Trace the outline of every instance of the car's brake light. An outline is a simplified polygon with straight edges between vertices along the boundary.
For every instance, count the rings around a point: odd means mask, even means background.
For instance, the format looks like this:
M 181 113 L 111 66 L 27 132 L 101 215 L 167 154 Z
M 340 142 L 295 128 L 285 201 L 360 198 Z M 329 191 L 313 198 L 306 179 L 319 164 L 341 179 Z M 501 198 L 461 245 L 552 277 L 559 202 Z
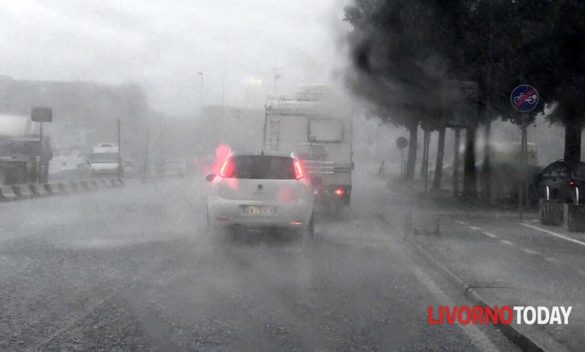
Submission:
M 340 187 L 341 188 L 338 188 L 334 190 L 334 194 L 339 197 L 341 197 L 345 195 L 345 189 Z
M 303 178 L 304 176 L 304 171 L 302 166 L 299 160 L 294 160 L 294 166 L 295 178 L 298 180 Z
M 226 159 L 222 165 L 220 169 L 219 176 L 223 178 L 228 178 L 233 177 L 234 171 L 233 163 L 232 163 L 230 159 Z
M 569 179 L 568 184 L 569 188 L 574 188 L 576 187 L 576 183 L 573 179 Z

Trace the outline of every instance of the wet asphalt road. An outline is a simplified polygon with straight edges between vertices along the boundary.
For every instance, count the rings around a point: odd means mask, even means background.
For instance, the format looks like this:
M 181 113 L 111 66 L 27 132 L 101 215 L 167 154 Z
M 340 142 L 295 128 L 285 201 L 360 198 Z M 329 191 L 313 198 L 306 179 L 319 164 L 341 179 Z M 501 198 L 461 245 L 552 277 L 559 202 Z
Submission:
M 340 217 L 324 216 L 317 221 L 315 239 L 308 241 L 284 234 L 242 233 L 234 237 L 214 236 L 205 230 L 205 184 L 190 179 L 150 185 L 131 185 L 126 188 L 52 199 L 33 200 L 0 205 L 0 351 L 463 351 L 516 350 L 493 328 L 465 329 L 455 326 L 428 326 L 426 312 L 428 305 L 469 304 L 449 282 L 409 249 L 398 231 L 377 216 L 382 208 L 391 210 L 392 199 L 369 180 L 356 184 L 352 209 Z

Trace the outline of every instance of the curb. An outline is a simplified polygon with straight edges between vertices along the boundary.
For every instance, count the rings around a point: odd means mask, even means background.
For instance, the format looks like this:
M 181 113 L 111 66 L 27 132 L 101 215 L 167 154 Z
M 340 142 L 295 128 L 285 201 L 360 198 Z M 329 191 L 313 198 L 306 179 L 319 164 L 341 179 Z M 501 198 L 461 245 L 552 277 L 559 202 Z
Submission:
M 500 324 L 495 325 L 499 328 L 506 337 L 523 351 L 528 352 L 563 352 L 568 351 L 566 347 L 556 342 L 549 340 L 547 345 L 555 345 L 544 347 L 542 339 L 533 336 L 529 336 L 524 332 L 520 331 L 517 326 L 512 324 L 508 325 Z M 465 296 L 475 304 L 483 307 L 488 306 L 493 307 L 494 305 L 490 304 L 488 300 L 483 297 L 472 287 L 447 268 L 425 249 L 415 240 L 410 238 L 403 230 L 399 230 L 403 233 L 403 238 L 415 248 L 425 259 L 432 266 L 438 269 L 451 279 L 455 283 L 463 289 Z M 394 227 L 391 221 L 386 218 L 386 216 L 379 214 L 380 219 L 386 224 Z M 421 231 L 412 223 L 413 231 Z
M 40 184 L 0 185 L 0 202 L 5 202 L 29 199 L 39 198 L 80 193 L 86 191 L 88 192 L 125 186 L 125 182 L 121 179 L 93 179 L 89 180 L 85 180 Z

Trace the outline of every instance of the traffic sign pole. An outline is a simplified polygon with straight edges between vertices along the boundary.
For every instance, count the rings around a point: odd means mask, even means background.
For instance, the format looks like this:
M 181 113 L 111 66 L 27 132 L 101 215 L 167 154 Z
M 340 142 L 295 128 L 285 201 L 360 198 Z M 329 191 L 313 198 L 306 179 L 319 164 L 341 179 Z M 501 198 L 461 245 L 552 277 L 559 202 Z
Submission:
M 400 149 L 401 153 L 401 167 L 400 165 L 401 171 L 401 178 L 402 176 L 403 178 L 405 169 L 404 164 L 404 151 L 405 149 L 408 145 L 408 140 L 404 137 L 398 137 L 396 141 L 396 146 Z
M 525 201 L 527 197 L 526 176 L 527 178 L 527 127 L 528 113 L 522 113 L 521 139 L 521 170 L 520 174 L 519 197 L 519 218 L 521 222 L 523 220 L 524 206 Z
M 520 175 L 518 194 L 518 208 L 520 221 L 523 221 L 524 205 L 527 202 L 527 185 L 526 180 L 528 172 L 527 171 L 527 156 L 528 150 L 527 143 L 527 125 L 529 117 L 529 113 L 537 107 L 540 98 L 537 90 L 532 86 L 525 84 L 517 87 L 512 91 L 510 98 L 511 104 L 516 111 L 522 113 L 521 122 L 521 150 Z

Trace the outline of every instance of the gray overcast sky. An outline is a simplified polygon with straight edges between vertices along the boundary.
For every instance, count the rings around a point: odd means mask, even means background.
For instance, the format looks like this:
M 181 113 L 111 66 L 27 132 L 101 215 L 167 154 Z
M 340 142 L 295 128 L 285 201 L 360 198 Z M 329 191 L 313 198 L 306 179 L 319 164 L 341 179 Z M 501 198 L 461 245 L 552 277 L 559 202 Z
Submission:
M 272 90 L 272 74 L 274 67 L 282 67 L 278 90 L 290 89 L 300 82 L 315 83 L 329 78 L 336 60 L 336 40 L 333 30 L 342 13 L 343 1 L 336 0 L 99 0 L 1 0 L 0 9 L 0 74 L 22 79 L 59 80 L 77 80 L 107 82 L 138 82 L 147 88 L 154 107 L 173 113 L 182 113 L 191 109 L 199 102 L 199 71 L 204 72 L 204 103 L 221 103 L 223 98 L 228 104 L 261 106 L 265 93 Z M 248 81 L 252 78 L 263 80 L 261 86 L 251 87 Z

